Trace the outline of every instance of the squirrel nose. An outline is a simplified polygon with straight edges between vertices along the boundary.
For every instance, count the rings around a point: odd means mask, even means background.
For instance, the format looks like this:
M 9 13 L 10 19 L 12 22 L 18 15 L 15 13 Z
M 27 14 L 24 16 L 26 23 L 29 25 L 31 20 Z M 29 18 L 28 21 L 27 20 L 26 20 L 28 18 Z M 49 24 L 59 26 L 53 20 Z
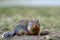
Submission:
M 34 27 L 38 27 L 36 24 Z

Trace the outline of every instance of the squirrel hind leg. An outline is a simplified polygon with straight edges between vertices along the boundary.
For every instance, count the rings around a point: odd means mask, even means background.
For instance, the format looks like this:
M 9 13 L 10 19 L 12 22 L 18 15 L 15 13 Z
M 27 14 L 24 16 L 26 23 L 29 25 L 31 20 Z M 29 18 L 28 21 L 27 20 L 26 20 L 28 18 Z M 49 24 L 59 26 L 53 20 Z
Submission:
M 28 33 L 28 32 L 24 30 L 23 30 L 15 35 L 18 35 L 16 36 L 27 35 Z

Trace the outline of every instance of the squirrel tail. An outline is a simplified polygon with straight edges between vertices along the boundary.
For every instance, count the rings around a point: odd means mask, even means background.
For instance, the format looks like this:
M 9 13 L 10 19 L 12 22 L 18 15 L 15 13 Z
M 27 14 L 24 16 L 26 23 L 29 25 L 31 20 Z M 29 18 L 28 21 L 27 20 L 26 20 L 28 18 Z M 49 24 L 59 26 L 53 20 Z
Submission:
M 10 38 L 16 35 L 16 33 L 14 32 L 5 32 L 2 34 L 2 38 Z

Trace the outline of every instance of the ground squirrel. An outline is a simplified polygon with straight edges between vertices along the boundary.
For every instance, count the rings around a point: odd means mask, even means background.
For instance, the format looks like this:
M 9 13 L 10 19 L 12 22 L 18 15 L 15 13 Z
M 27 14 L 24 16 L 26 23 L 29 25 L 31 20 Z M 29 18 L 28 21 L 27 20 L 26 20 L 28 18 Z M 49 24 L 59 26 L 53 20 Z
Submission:
M 18 36 L 23 35 L 32 34 L 36 35 L 40 35 L 42 27 L 41 26 L 40 21 L 35 19 L 33 20 L 25 19 L 21 19 L 23 20 L 19 20 L 14 26 L 14 31 L 12 32 L 4 32 L 2 35 L 2 37 L 6 38 L 10 38 L 16 35 Z

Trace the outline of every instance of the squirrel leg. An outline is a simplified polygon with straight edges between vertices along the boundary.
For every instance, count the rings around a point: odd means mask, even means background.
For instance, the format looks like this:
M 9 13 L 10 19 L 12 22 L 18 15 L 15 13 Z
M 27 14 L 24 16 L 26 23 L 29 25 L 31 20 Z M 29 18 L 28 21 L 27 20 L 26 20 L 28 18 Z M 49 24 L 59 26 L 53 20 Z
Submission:
M 38 33 L 38 36 L 40 36 L 43 28 L 41 25 L 40 30 Z
M 28 33 L 28 32 L 24 30 L 23 30 L 15 35 L 18 35 L 16 36 L 27 35 Z

